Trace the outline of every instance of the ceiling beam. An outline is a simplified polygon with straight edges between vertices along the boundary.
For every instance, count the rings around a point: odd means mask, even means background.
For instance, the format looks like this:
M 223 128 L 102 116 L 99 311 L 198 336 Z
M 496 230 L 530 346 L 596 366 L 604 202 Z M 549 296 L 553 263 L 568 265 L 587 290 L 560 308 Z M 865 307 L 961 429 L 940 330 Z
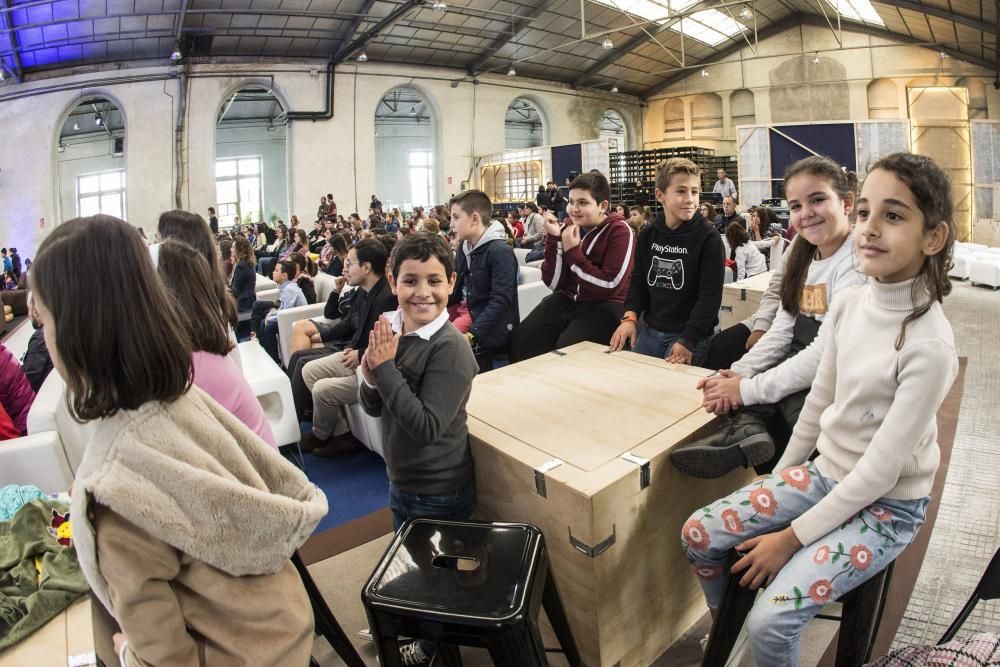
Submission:
M 374 5 L 377 0 L 365 0 L 357 16 L 353 18 L 345 30 L 338 36 L 337 41 L 341 46 L 346 45 L 353 37 L 357 30 L 363 22 Z M 337 59 L 337 53 L 334 53 L 334 59 Z
M 993 34 L 996 30 L 996 26 L 973 17 L 953 12 L 934 6 L 908 0 L 873 0 L 878 4 L 884 5 L 898 9 L 904 9 L 963 25 L 988 33 Z
M 719 3 L 714 0 L 704 0 L 686 9 L 682 13 L 672 14 L 670 20 L 658 27 L 654 33 L 644 30 L 621 46 L 617 46 L 600 59 L 575 79 L 571 85 L 575 88 L 580 86 L 596 76 L 600 72 L 627 55 L 637 48 L 657 39 L 662 35 L 667 34 L 671 27 L 680 22 L 684 17 L 709 9 L 723 9 L 730 6 L 745 5 L 746 1 L 742 0 Z M 623 26 L 622 31 L 627 30 L 636 26 Z M 730 40 L 739 41 L 736 36 L 731 36 Z M 683 37 L 682 33 L 673 33 Z
M 517 34 L 531 23 L 537 19 L 558 0 L 545 0 L 534 7 L 528 14 L 512 16 L 510 21 L 512 28 L 510 33 L 498 37 L 467 69 L 469 75 L 474 76 L 479 73 L 488 61 L 516 38 Z
M 3 14 L 3 27 L 8 30 L 7 35 L 13 63 L 13 72 L 4 63 L 0 63 L 4 69 L 9 71 L 17 83 L 23 82 L 23 68 L 21 60 L 18 41 L 14 26 L 11 12 L 12 6 L 12 0 L 3 0 L 3 6 L 6 11 Z
M 381 33 L 391 27 L 409 13 L 426 5 L 429 0 L 406 0 L 406 2 L 396 6 L 392 11 L 351 42 L 340 47 L 335 53 L 332 58 L 334 65 L 341 63 L 358 51 L 362 50 L 367 43 L 371 41 Z M 369 6 L 369 0 L 366 0 L 365 6 Z M 357 28 L 356 27 L 351 32 L 351 36 Z
M 725 58 L 739 51 L 744 47 L 740 44 L 735 44 L 727 47 L 711 58 L 678 70 L 660 82 L 646 89 L 640 96 L 647 100 L 690 75 L 693 71 L 711 63 Z M 763 40 L 796 26 L 807 25 L 828 28 L 826 21 L 820 16 L 810 13 L 796 13 L 788 16 L 758 32 L 758 39 Z M 868 24 L 845 17 L 841 17 L 845 29 L 891 40 L 904 45 L 928 46 L 927 43 L 906 35 L 874 27 Z M 994 63 L 943 45 L 934 45 L 937 49 L 956 59 L 962 60 L 989 69 L 994 69 Z

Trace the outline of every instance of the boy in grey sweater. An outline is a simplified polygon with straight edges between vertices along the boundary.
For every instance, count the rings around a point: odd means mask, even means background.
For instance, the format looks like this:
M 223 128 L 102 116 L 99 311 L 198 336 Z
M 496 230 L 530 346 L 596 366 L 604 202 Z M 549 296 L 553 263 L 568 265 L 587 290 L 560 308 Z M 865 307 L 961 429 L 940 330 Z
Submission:
M 475 496 L 473 464 L 468 441 L 466 405 L 478 367 L 469 343 L 448 320 L 447 303 L 456 281 L 450 248 L 439 235 L 418 232 L 403 239 L 393 249 L 389 282 L 399 301 L 399 310 L 383 315 L 374 327 L 362 363 L 361 403 L 367 414 L 381 417 L 385 458 L 390 484 L 390 506 L 397 531 L 406 519 L 421 517 L 462 520 L 470 517 Z

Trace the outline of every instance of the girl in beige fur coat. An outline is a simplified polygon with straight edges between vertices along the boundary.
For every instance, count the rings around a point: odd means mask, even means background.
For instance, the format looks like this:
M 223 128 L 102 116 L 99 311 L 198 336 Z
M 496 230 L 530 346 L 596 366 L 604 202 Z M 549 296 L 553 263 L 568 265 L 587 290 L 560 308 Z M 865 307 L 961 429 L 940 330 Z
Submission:
M 313 619 L 308 598 L 290 558 L 328 509 L 323 493 L 229 412 L 192 384 L 192 353 L 186 336 L 176 324 L 175 306 L 157 278 L 146 246 L 128 223 L 106 216 L 93 216 L 61 224 L 41 245 L 32 274 L 35 301 L 55 367 L 66 381 L 68 406 L 79 421 L 101 420 L 76 474 L 72 492 L 73 534 L 81 567 L 95 594 L 120 623 L 125 639 L 120 652 L 122 665 L 212 665 L 307 665 L 313 641 Z M 102 277 L 96 290 L 94 276 Z

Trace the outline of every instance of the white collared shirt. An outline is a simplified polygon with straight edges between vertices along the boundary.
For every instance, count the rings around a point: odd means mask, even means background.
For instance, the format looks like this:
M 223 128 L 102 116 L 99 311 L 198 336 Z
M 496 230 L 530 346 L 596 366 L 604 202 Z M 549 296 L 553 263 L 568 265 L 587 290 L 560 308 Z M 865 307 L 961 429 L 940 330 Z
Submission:
M 439 316 L 429 323 L 421 327 L 414 331 L 404 334 L 406 336 L 418 336 L 427 341 L 444 326 L 449 323 L 449 314 L 447 309 L 444 309 Z M 403 326 L 403 313 L 402 309 L 398 309 L 390 313 L 384 313 L 389 320 L 392 329 L 394 333 L 401 333 Z M 369 383 L 365 377 L 359 365 L 357 372 L 363 384 L 372 389 L 376 388 L 373 384 Z
M 404 334 L 408 336 L 415 335 L 420 337 L 425 340 L 429 340 L 436 333 L 446 324 L 449 322 L 449 315 L 447 309 L 443 309 L 439 316 L 429 323 L 422 326 L 414 331 Z M 386 314 L 394 333 L 401 333 L 403 326 L 403 312 L 401 308 Z

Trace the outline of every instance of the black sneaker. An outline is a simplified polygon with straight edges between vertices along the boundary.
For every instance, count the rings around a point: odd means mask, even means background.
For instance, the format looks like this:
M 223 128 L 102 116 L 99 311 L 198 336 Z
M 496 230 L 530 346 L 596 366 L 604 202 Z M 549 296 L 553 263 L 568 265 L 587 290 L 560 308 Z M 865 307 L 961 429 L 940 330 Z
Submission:
M 775 444 L 763 423 L 755 417 L 740 412 L 730 418 L 727 426 L 717 433 L 690 442 L 670 453 L 670 460 L 676 469 L 690 476 L 705 479 L 713 479 L 718 478 L 737 468 L 760 465 L 770 460 L 775 454 Z
M 400 643 L 399 648 L 400 658 L 403 665 L 429 665 L 433 657 L 433 653 L 429 656 L 424 649 L 423 642 L 419 640 L 414 640 L 404 643 Z

